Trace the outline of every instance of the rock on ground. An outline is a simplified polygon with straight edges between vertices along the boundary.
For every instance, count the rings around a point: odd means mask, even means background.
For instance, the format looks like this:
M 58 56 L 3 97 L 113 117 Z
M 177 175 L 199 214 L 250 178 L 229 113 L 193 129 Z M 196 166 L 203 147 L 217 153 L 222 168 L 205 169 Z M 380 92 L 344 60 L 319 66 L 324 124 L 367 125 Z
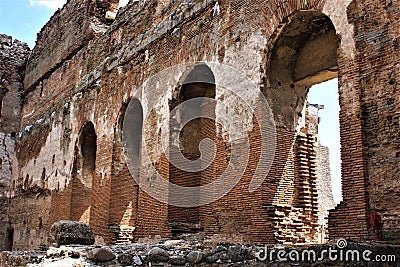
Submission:
M 169 259 L 169 255 L 167 251 L 159 247 L 153 247 L 148 253 L 148 259 L 152 261 L 159 262 L 167 262 Z
M 93 248 L 88 254 L 88 259 L 89 259 L 95 262 L 106 262 L 114 260 L 116 257 L 115 255 L 110 249 L 106 248 Z
M 66 220 L 62 220 L 57 222 L 52 225 L 50 232 L 55 241 L 59 245 L 67 245 L 71 244 L 90 245 L 94 244 L 95 238 L 92 229 L 86 224 L 79 222 Z

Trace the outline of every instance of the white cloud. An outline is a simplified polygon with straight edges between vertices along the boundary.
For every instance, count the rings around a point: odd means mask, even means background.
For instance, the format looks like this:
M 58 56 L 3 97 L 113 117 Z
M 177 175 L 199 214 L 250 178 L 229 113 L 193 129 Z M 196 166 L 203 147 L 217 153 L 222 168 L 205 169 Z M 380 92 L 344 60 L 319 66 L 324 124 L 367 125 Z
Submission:
M 130 0 L 120 0 L 119 3 L 119 7 L 123 7 L 127 5 L 129 1 Z
M 55 10 L 62 7 L 66 2 L 68 0 L 29 0 L 31 6 L 40 5 L 45 6 L 50 9 Z M 130 0 L 120 0 L 119 3 L 119 7 L 123 7 L 127 5 L 129 1 Z
M 50 9 L 55 10 L 62 7 L 66 2 L 68 0 L 29 0 L 31 6 L 38 5 L 40 5 L 45 6 Z

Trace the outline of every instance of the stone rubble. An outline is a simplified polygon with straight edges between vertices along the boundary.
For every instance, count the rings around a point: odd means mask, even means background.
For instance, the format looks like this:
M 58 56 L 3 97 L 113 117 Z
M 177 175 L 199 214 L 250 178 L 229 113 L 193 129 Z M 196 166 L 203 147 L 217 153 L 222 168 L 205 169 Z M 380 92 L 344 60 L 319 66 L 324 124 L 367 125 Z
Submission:
M 207 238 L 222 236 L 235 243 L 298 245 L 323 242 L 320 210 L 318 206 L 323 198 L 319 191 L 313 138 L 303 125 L 308 88 L 337 77 L 340 108 L 340 123 L 343 201 L 329 212 L 328 233 L 330 239 L 374 240 L 376 233 L 366 222 L 374 214 L 380 215 L 384 226 L 382 232 L 385 241 L 400 243 L 400 122 L 399 88 L 400 40 L 400 1 L 352 0 L 269 1 L 163 0 L 133 1 L 117 12 L 118 0 L 68 0 L 64 7 L 56 12 L 40 32 L 34 50 L 8 36 L 0 35 L 0 158 L 1 162 L 0 195 L 0 242 L 0 250 L 30 250 L 49 245 L 49 229 L 54 222 L 65 219 L 80 221 L 90 225 L 99 244 L 128 244 L 153 235 L 168 239 L 182 233 L 203 232 Z M 190 160 L 200 158 L 199 144 L 206 138 L 213 141 L 216 149 L 212 164 L 195 174 L 176 167 L 164 148 L 164 141 L 182 145 L 182 154 Z M 215 107 L 201 109 L 201 117 L 211 112 L 218 120 L 204 119 L 200 124 L 191 123 L 180 133 L 170 122 L 174 109 L 189 100 L 205 96 L 219 101 Z M 247 254 L 226 246 L 220 251 L 210 254 L 201 248 L 191 247 L 167 257 L 171 261 L 211 262 L 244 260 Z M 210 185 L 211 189 L 187 196 L 157 183 L 158 174 L 171 183 L 185 187 Z M 126 164 L 123 120 L 132 114 L 134 145 L 127 146 L 134 156 L 130 164 Z M 271 111 L 276 134 L 268 143 L 258 107 Z M 226 194 L 222 189 L 226 184 L 219 178 L 231 170 L 235 172 L 244 164 L 239 180 Z M 174 200 L 201 202 L 214 194 L 220 197 L 209 204 L 188 208 L 171 205 Z M 213 83 L 197 84 L 190 78 L 200 74 Z M 144 188 L 154 188 L 165 201 L 159 202 Z M 257 190 L 252 190 L 254 178 L 265 179 Z M 235 155 L 248 155 L 246 160 L 235 161 Z M 146 259 L 139 255 L 135 261 L 146 265 Z M 258 102 L 265 97 L 267 105 Z M 235 112 L 240 120 L 232 119 Z
M 1 252 L 0 257 L 0 266 L 12 267 L 16 266 L 37 267 L 62 267 L 131 266 L 287 266 L 287 262 L 278 262 L 276 256 L 271 262 L 269 259 L 263 260 L 265 247 L 261 246 L 230 243 L 218 243 L 210 240 L 198 241 L 178 240 L 148 243 L 135 243 L 127 245 L 99 246 L 90 246 L 74 245 L 55 247 L 50 247 L 47 251 L 13 252 Z M 360 251 L 370 250 L 376 255 L 393 255 L 400 260 L 400 245 L 361 243 L 349 243 L 347 248 Z M 365 262 L 340 263 L 336 262 L 330 262 L 327 256 L 321 262 L 301 262 L 301 266 L 364 266 Z M 332 243 L 328 245 L 320 245 L 296 247 L 297 251 L 301 252 L 305 250 L 313 250 L 318 254 L 324 249 L 332 248 L 337 249 Z M 268 247 L 269 255 L 273 249 L 278 250 L 284 247 Z M 386 266 L 396 266 L 396 262 L 389 262 Z M 285 247 L 286 253 L 295 247 Z

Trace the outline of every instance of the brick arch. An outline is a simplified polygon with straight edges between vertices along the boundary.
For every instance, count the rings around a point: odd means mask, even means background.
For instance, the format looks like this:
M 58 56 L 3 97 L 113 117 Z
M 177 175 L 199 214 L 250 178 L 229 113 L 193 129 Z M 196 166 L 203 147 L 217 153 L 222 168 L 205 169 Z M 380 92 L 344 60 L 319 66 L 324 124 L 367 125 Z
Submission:
M 329 17 L 320 11 L 325 1 L 321 1 L 309 10 L 299 10 L 292 12 L 287 11 L 288 16 L 283 16 L 275 30 L 270 36 L 267 48 L 268 52 L 265 58 L 264 87 L 263 92 L 269 101 L 276 117 L 278 136 L 282 141 L 277 149 L 278 163 L 274 164 L 271 173 L 275 173 L 276 177 L 271 177 L 273 186 L 270 185 L 264 197 L 264 202 L 274 205 L 280 202 L 270 203 L 270 196 L 279 190 L 279 184 L 283 179 L 279 176 L 286 172 L 288 161 L 279 160 L 280 155 L 285 155 L 289 161 L 294 162 L 293 179 L 296 179 L 296 132 L 300 129 L 296 129 L 308 90 L 313 85 L 337 77 L 339 78 L 340 126 L 341 145 L 343 202 L 332 211 L 329 218 L 329 230 L 331 238 L 345 237 L 354 239 L 364 237 L 366 232 L 366 222 L 367 200 L 365 185 L 366 176 L 364 151 L 360 145 L 364 143 L 361 128 L 362 121 L 359 115 L 348 110 L 360 110 L 360 93 L 356 88 L 351 91 L 341 86 L 351 74 L 356 72 L 355 66 L 345 61 L 346 57 L 340 47 L 340 40 L 339 36 L 334 37 L 336 30 Z M 309 32 L 302 30 L 302 25 L 292 25 L 300 19 L 309 26 Z M 313 36 L 313 31 L 322 32 L 327 41 L 318 41 L 318 36 Z M 322 23 L 322 27 L 315 26 L 315 22 Z M 344 99 L 354 99 L 353 104 Z M 302 41 L 302 34 L 308 35 Z M 298 41 L 300 45 L 292 45 Z M 320 62 L 315 64 L 315 60 Z
M 308 90 L 311 86 L 338 77 L 338 68 L 337 55 L 340 43 L 340 39 L 331 20 L 320 11 L 296 11 L 288 19 L 284 27 L 278 30 L 279 32 L 269 48 L 269 51 L 266 57 L 266 71 L 265 76 L 267 90 L 263 91 L 264 95 L 271 100 L 271 106 L 275 117 L 279 117 L 281 121 L 277 121 L 277 126 L 283 126 L 291 130 L 295 130 L 299 113 L 301 113 Z M 282 102 L 279 102 L 279 98 L 284 101 L 283 92 L 287 97 L 286 105 L 282 106 Z M 276 105 L 272 100 L 278 100 Z
M 285 25 L 289 18 L 294 14 L 300 11 L 317 11 L 322 12 L 324 6 L 327 0 L 308 0 L 304 1 L 266 1 L 263 5 L 261 10 L 263 14 L 266 18 L 264 28 L 267 34 L 268 38 L 268 45 L 273 46 L 275 38 L 278 38 L 280 31 Z

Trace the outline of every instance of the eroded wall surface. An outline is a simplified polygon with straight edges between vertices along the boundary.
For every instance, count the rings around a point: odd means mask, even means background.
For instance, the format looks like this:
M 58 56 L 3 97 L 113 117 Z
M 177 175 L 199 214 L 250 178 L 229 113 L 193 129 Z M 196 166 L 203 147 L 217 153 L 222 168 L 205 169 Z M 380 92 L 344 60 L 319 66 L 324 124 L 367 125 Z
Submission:
M 362 104 L 362 111 L 364 142 L 366 157 L 366 168 L 367 174 L 366 185 L 369 202 L 369 208 L 371 212 L 376 212 L 381 215 L 384 223 L 383 235 L 385 240 L 397 240 L 399 236 L 399 209 L 395 203 L 399 203 L 399 174 L 400 159 L 399 146 L 399 115 L 400 109 L 399 104 L 400 96 L 398 92 L 399 80 L 399 39 L 400 33 L 398 16 L 400 5 L 399 1 L 373 2 L 366 2 L 354 1 L 348 9 L 349 20 L 355 25 L 355 36 L 357 51 L 357 59 L 360 70 L 358 74 Z
M 398 227 L 397 210 L 398 196 L 397 192 L 398 178 L 397 170 L 399 160 L 397 156 L 398 146 L 398 124 L 396 120 L 399 106 L 398 101 L 399 95 L 396 91 L 398 84 L 398 74 L 399 29 L 398 25 L 399 3 L 395 1 L 378 2 L 358 1 L 352 1 L 347 9 L 348 21 L 354 28 L 353 38 L 355 45 L 354 54 L 354 60 L 342 62 L 346 64 L 353 64 L 355 70 L 343 75 L 351 87 L 347 87 L 351 93 L 351 97 L 347 99 L 340 96 L 341 114 L 342 170 L 343 201 L 335 210 L 331 212 L 329 226 L 332 236 L 341 236 L 345 235 L 349 219 L 357 221 L 355 228 L 372 212 L 376 212 L 382 216 L 384 225 L 384 240 L 397 239 Z M 357 148 L 347 151 L 345 143 L 354 128 L 361 129 Z M 354 106 L 358 118 L 354 120 L 345 120 L 343 106 Z M 357 154 L 363 154 L 354 164 L 346 164 L 346 158 L 352 159 Z M 360 166 L 357 170 L 349 172 L 348 166 Z M 367 214 L 363 214 L 365 209 Z M 357 215 L 359 220 L 355 219 Z
M 69 1 L 45 26 L 28 61 L 24 84 L 24 98 L 16 147 L 18 169 L 9 213 L 14 230 L 14 249 L 32 249 L 49 242 L 48 231 L 52 223 L 61 219 L 78 219 L 89 223 L 94 230 L 98 244 L 125 241 L 157 235 L 172 237 L 173 230 L 198 229 L 217 239 L 229 239 L 242 242 L 297 244 L 317 242 L 318 214 L 316 179 L 315 137 L 300 126 L 308 88 L 315 83 L 339 76 L 340 114 L 342 153 L 343 201 L 331 215 L 329 224 L 331 237 L 362 238 L 368 236 L 366 219 L 371 208 L 385 213 L 384 221 L 392 229 L 398 229 L 394 215 L 397 205 L 388 198 L 398 192 L 395 186 L 389 192 L 387 202 L 378 199 L 382 192 L 373 184 L 382 184 L 373 162 L 393 166 L 386 168 L 385 179 L 396 182 L 397 157 L 388 159 L 386 149 L 395 152 L 397 139 L 395 128 L 378 127 L 369 108 L 377 99 L 367 90 L 372 90 L 392 100 L 376 109 L 377 119 L 387 108 L 395 127 L 397 102 L 395 91 L 397 79 L 395 54 L 398 49 L 398 29 L 395 18 L 399 11 L 398 4 L 377 4 L 389 16 L 383 19 L 375 8 L 364 14 L 367 3 L 343 1 L 221 1 L 167 2 L 147 1 L 131 2 L 119 11 L 114 21 L 111 15 L 115 10 L 115 1 Z M 189 70 L 179 67 L 172 77 L 161 77 L 154 91 L 143 85 L 146 80 L 171 66 L 203 60 L 213 73 L 217 82 L 214 97 L 239 113 L 250 142 L 248 164 L 243 176 L 235 187 L 221 198 L 196 210 L 198 217 L 182 225 L 171 207 L 154 199 L 139 187 L 124 162 L 121 139 L 121 121 L 128 102 L 133 98 L 139 102 L 134 114 L 142 113 L 141 160 L 134 166 L 141 183 L 148 186 L 155 184 L 156 170 L 166 180 L 184 181 L 187 173 L 173 171 L 162 148 L 163 132 L 167 132 L 170 111 L 181 99 L 182 82 Z M 261 91 L 273 112 L 276 128 L 276 148 L 270 172 L 260 188 L 250 193 L 248 188 L 259 161 L 261 136 L 259 125 L 250 110 L 236 101 L 234 95 L 218 83 L 228 79 L 214 68 L 212 62 L 219 62 L 239 70 L 255 84 L 255 89 L 240 87 L 239 93 L 252 103 L 257 103 L 257 93 Z M 213 181 L 224 172 L 229 162 L 230 142 L 242 142 L 240 134 L 227 135 L 227 130 L 206 122 L 199 135 L 215 140 L 217 152 L 213 164 L 200 175 L 199 182 L 205 184 Z M 218 104 L 215 108 L 216 117 L 223 118 L 230 115 Z M 379 139 L 381 133 L 387 133 L 387 143 Z M 88 133 L 84 130 L 90 122 L 94 129 Z M 96 140 L 85 146 L 81 140 Z M 371 23 L 361 23 L 364 17 L 371 19 Z M 94 171 L 89 173 L 87 166 L 93 166 Z M 372 27 L 385 27 L 380 32 Z M 373 75 L 371 82 L 362 82 Z M 365 48 L 373 52 L 365 55 Z M 228 77 L 233 84 L 236 77 Z M 85 203 L 77 201 L 84 196 Z M 387 91 L 386 81 L 392 89 Z M 385 24 L 391 17 L 393 23 Z
M 12 242 L 12 227 L 9 220 L 10 206 L 10 199 L 13 195 L 13 180 L 18 174 L 18 169 L 15 151 L 16 134 L 19 130 L 19 125 L 22 101 L 21 97 L 23 90 L 23 80 L 26 62 L 30 50 L 28 45 L 17 40 L 13 40 L 11 36 L 0 34 L 0 200 L 0 241 L 0 249 L 10 249 Z

